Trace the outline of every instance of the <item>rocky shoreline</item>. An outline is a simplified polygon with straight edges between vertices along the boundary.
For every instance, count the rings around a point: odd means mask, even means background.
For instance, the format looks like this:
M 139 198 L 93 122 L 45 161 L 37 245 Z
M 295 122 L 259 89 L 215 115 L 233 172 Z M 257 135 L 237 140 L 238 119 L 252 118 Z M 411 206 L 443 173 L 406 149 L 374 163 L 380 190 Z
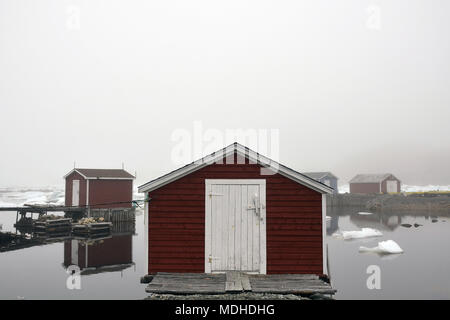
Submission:
M 442 214 L 450 214 L 450 193 L 435 194 L 431 193 L 407 194 L 371 194 L 367 195 L 359 194 L 346 194 L 327 195 L 327 207 L 331 208 L 344 207 L 352 207 L 365 209 L 372 212 L 390 212 L 394 211 L 401 212 L 416 212 Z

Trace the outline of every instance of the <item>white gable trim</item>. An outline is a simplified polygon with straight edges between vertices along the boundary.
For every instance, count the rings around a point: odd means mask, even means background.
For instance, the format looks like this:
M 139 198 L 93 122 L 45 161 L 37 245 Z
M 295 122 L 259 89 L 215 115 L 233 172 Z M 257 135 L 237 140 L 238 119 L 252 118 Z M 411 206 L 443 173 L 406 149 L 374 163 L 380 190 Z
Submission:
M 298 183 L 308 187 L 323 194 L 333 193 L 333 189 L 317 181 L 278 163 L 268 158 L 237 143 L 235 143 L 227 147 L 202 158 L 192 163 L 143 185 L 138 188 L 138 192 L 150 192 L 170 183 L 198 170 L 221 160 L 231 155 L 235 152 L 239 155 L 248 158 L 251 163 L 259 164 L 272 170 Z
M 74 169 L 72 170 L 62 178 L 66 179 L 69 176 L 75 172 L 81 175 L 84 179 L 88 179 L 88 178 L 76 169 Z

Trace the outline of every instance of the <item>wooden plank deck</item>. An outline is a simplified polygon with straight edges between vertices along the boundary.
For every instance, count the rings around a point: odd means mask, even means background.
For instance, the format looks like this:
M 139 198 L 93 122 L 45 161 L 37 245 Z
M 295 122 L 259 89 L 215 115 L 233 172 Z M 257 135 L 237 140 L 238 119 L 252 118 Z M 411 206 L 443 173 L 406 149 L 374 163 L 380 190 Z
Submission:
M 322 280 L 316 275 L 294 275 L 253 275 L 249 277 L 252 289 L 252 292 L 259 293 L 291 294 L 300 294 L 307 295 L 316 293 L 323 294 L 333 294 L 337 291 L 332 288 L 330 284 Z
M 156 275 L 146 288 L 146 291 L 150 293 L 171 294 L 221 294 L 225 293 L 226 274 L 215 274 L 181 273 L 180 274 L 174 273 L 157 273 Z
M 295 275 L 291 274 L 283 275 L 253 275 L 232 271 L 225 274 L 184 273 L 157 273 L 147 287 L 145 291 L 149 293 L 168 294 L 218 294 L 247 292 L 260 293 L 290 294 L 307 295 L 318 293 L 321 294 L 333 294 L 337 291 L 332 288 L 330 284 L 322 280 L 317 275 Z

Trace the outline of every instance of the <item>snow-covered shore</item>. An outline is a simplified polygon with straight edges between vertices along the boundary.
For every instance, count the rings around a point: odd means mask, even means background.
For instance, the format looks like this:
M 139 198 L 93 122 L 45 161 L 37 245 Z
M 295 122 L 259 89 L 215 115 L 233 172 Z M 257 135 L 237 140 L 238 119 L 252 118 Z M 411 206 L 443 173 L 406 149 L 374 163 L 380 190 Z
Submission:
M 443 191 L 450 191 L 450 185 L 424 185 L 420 186 L 416 185 L 410 185 L 402 184 L 401 189 L 402 192 L 422 192 Z M 349 191 L 349 186 L 350 185 L 346 184 L 338 187 L 339 194 L 340 193 L 348 193 Z
M 42 187 L 0 187 L 0 207 L 5 207 L 22 206 L 25 204 L 37 204 L 60 205 L 64 205 L 65 197 L 64 186 L 44 186 Z M 136 187 L 133 192 L 133 200 L 139 200 L 143 199 L 143 195 L 138 193 Z

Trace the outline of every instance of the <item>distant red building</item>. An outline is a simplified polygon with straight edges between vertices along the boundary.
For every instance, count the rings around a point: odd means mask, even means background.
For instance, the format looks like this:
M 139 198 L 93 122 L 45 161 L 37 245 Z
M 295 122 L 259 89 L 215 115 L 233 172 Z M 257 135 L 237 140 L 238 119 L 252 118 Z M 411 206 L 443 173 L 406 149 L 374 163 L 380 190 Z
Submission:
M 92 208 L 129 208 L 132 206 L 133 190 L 133 181 L 135 177 L 124 170 L 120 169 L 83 169 L 75 168 L 65 176 L 65 206 L 89 206 Z
M 357 174 L 354 178 L 350 180 L 349 185 L 350 189 L 350 193 L 368 194 L 371 193 L 396 193 L 401 191 L 401 181 L 393 175 L 389 173 L 383 174 Z

